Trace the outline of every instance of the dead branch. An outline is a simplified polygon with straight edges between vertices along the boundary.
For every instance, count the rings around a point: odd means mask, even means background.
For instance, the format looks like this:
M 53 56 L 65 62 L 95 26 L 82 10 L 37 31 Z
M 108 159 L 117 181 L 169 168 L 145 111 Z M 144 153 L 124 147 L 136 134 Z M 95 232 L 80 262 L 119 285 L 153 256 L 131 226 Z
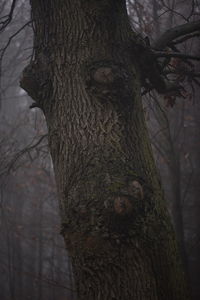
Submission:
M 8 24 L 12 21 L 13 15 L 17 0 L 13 0 L 11 6 L 10 11 L 8 15 L 2 17 L 1 19 L 5 19 L 5 20 L 0 22 L 0 32 L 4 30 Z
M 154 43 L 153 48 L 159 50 L 161 50 L 165 48 L 174 40 L 182 36 L 192 33 L 196 31 L 200 31 L 200 20 L 192 22 L 185 23 L 187 24 L 180 25 L 168 30 L 163 34 L 162 34 L 160 38 L 157 39 Z
M 160 57 L 172 58 L 175 57 L 185 59 L 195 60 L 199 61 L 200 59 L 200 57 L 187 54 L 185 54 L 177 52 L 171 52 L 159 51 L 155 51 L 154 53 L 155 57 L 159 58 Z
M 190 34 L 188 34 L 186 35 L 181 38 L 174 41 L 170 44 L 169 45 L 169 46 L 174 45 L 180 44 L 188 40 L 189 39 L 196 37 L 199 37 L 200 35 L 200 31 L 198 32 L 197 30 L 197 32 Z

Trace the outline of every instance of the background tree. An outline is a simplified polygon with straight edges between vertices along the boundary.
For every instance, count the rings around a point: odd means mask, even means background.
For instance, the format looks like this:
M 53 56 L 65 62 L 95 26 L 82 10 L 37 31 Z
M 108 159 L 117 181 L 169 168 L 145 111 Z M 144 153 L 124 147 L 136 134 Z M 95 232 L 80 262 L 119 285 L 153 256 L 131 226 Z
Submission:
M 4 1 L 0 2 L 0 25 L 7 24 L 1 32 L 0 44 L 1 72 L 1 91 L 0 130 L 0 236 L 1 249 L 0 254 L 0 299 L 6 300 L 17 299 L 46 299 L 50 300 L 72 298 L 73 289 L 71 267 L 62 238 L 59 234 L 60 229 L 59 222 L 57 199 L 52 166 L 47 147 L 46 130 L 44 118 L 39 110 L 28 109 L 32 102 L 19 86 L 20 73 L 30 59 L 32 51 L 32 30 L 30 26 L 30 7 L 28 1 L 14 1 L 14 10 L 10 22 L 3 23 L 10 14 L 11 1 Z

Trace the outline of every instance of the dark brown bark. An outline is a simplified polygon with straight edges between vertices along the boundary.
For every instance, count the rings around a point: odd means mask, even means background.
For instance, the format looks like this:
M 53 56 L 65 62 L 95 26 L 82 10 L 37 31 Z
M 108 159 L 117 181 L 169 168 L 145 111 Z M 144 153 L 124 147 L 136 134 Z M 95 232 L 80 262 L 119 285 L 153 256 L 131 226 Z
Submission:
M 181 266 L 173 231 L 166 210 L 162 192 L 154 164 L 145 125 L 140 94 L 139 72 L 137 62 L 138 58 L 132 55 L 132 46 L 135 36 L 130 28 L 126 12 L 125 1 L 119 0 L 96 1 L 86 0 L 51 1 L 31 0 L 35 34 L 35 58 L 31 65 L 25 69 L 21 84 L 44 111 L 49 131 L 49 146 L 54 166 L 60 201 L 60 207 L 62 222 L 62 233 L 72 260 L 79 299 L 104 300 L 108 299 L 139 300 L 179 300 L 188 299 L 187 289 Z

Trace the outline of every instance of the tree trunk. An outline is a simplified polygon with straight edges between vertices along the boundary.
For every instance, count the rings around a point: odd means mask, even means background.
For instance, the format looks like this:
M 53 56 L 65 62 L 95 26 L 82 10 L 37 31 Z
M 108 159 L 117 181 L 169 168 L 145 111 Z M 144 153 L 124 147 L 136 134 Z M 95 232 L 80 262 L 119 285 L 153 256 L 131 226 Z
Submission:
M 161 188 L 155 167 L 145 125 L 141 100 L 138 62 L 139 56 L 132 55 L 136 36 L 131 30 L 126 12 L 125 1 L 119 0 L 79 0 L 57 1 L 31 0 L 32 14 L 34 22 L 35 42 L 34 40 L 35 56 L 34 61 L 25 69 L 21 85 L 32 97 L 43 111 L 46 118 L 49 135 L 49 145 L 54 167 L 59 196 L 62 222 L 62 232 L 73 263 L 73 267 L 79 299 L 90 300 L 120 300 L 152 300 L 178 300 L 189 299 L 173 232 L 166 209 Z

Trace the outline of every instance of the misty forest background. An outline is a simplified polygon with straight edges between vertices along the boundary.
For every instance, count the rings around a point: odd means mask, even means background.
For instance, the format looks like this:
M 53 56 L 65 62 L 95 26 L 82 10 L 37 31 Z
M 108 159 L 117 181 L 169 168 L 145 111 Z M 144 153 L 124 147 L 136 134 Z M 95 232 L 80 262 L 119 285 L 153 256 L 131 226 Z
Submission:
M 29 108 L 32 103 L 31 99 L 19 86 L 20 75 L 22 71 L 34 55 L 33 46 L 33 33 L 31 22 L 29 1 L 18 0 L 10 22 L 5 16 L 9 14 L 12 1 L 0 0 L 0 21 L 6 24 L 0 34 L 0 170 L 0 299 L 5 300 L 58 300 L 75 299 L 75 294 L 73 286 L 73 276 L 69 259 L 66 255 L 63 239 L 59 234 L 60 229 L 59 212 L 53 169 L 47 143 L 47 131 L 44 118 L 41 111 L 37 108 Z M 171 59 L 171 68 L 177 67 L 172 79 L 179 80 L 184 87 L 184 91 L 181 97 L 162 96 L 152 91 L 145 93 L 143 98 L 146 117 L 157 166 L 159 170 L 169 209 L 178 238 L 185 267 L 192 288 L 193 300 L 200 300 L 200 116 L 200 62 L 185 63 L 177 59 Z M 200 2 L 196 0 L 128 0 L 127 4 L 131 23 L 134 29 L 143 36 L 147 43 L 151 42 L 163 32 L 176 25 L 199 19 L 200 15 Z M 174 46 L 183 52 L 199 56 L 200 50 L 199 32 L 194 37 Z M 190 71 L 191 67 L 196 69 L 196 79 L 191 82 Z

